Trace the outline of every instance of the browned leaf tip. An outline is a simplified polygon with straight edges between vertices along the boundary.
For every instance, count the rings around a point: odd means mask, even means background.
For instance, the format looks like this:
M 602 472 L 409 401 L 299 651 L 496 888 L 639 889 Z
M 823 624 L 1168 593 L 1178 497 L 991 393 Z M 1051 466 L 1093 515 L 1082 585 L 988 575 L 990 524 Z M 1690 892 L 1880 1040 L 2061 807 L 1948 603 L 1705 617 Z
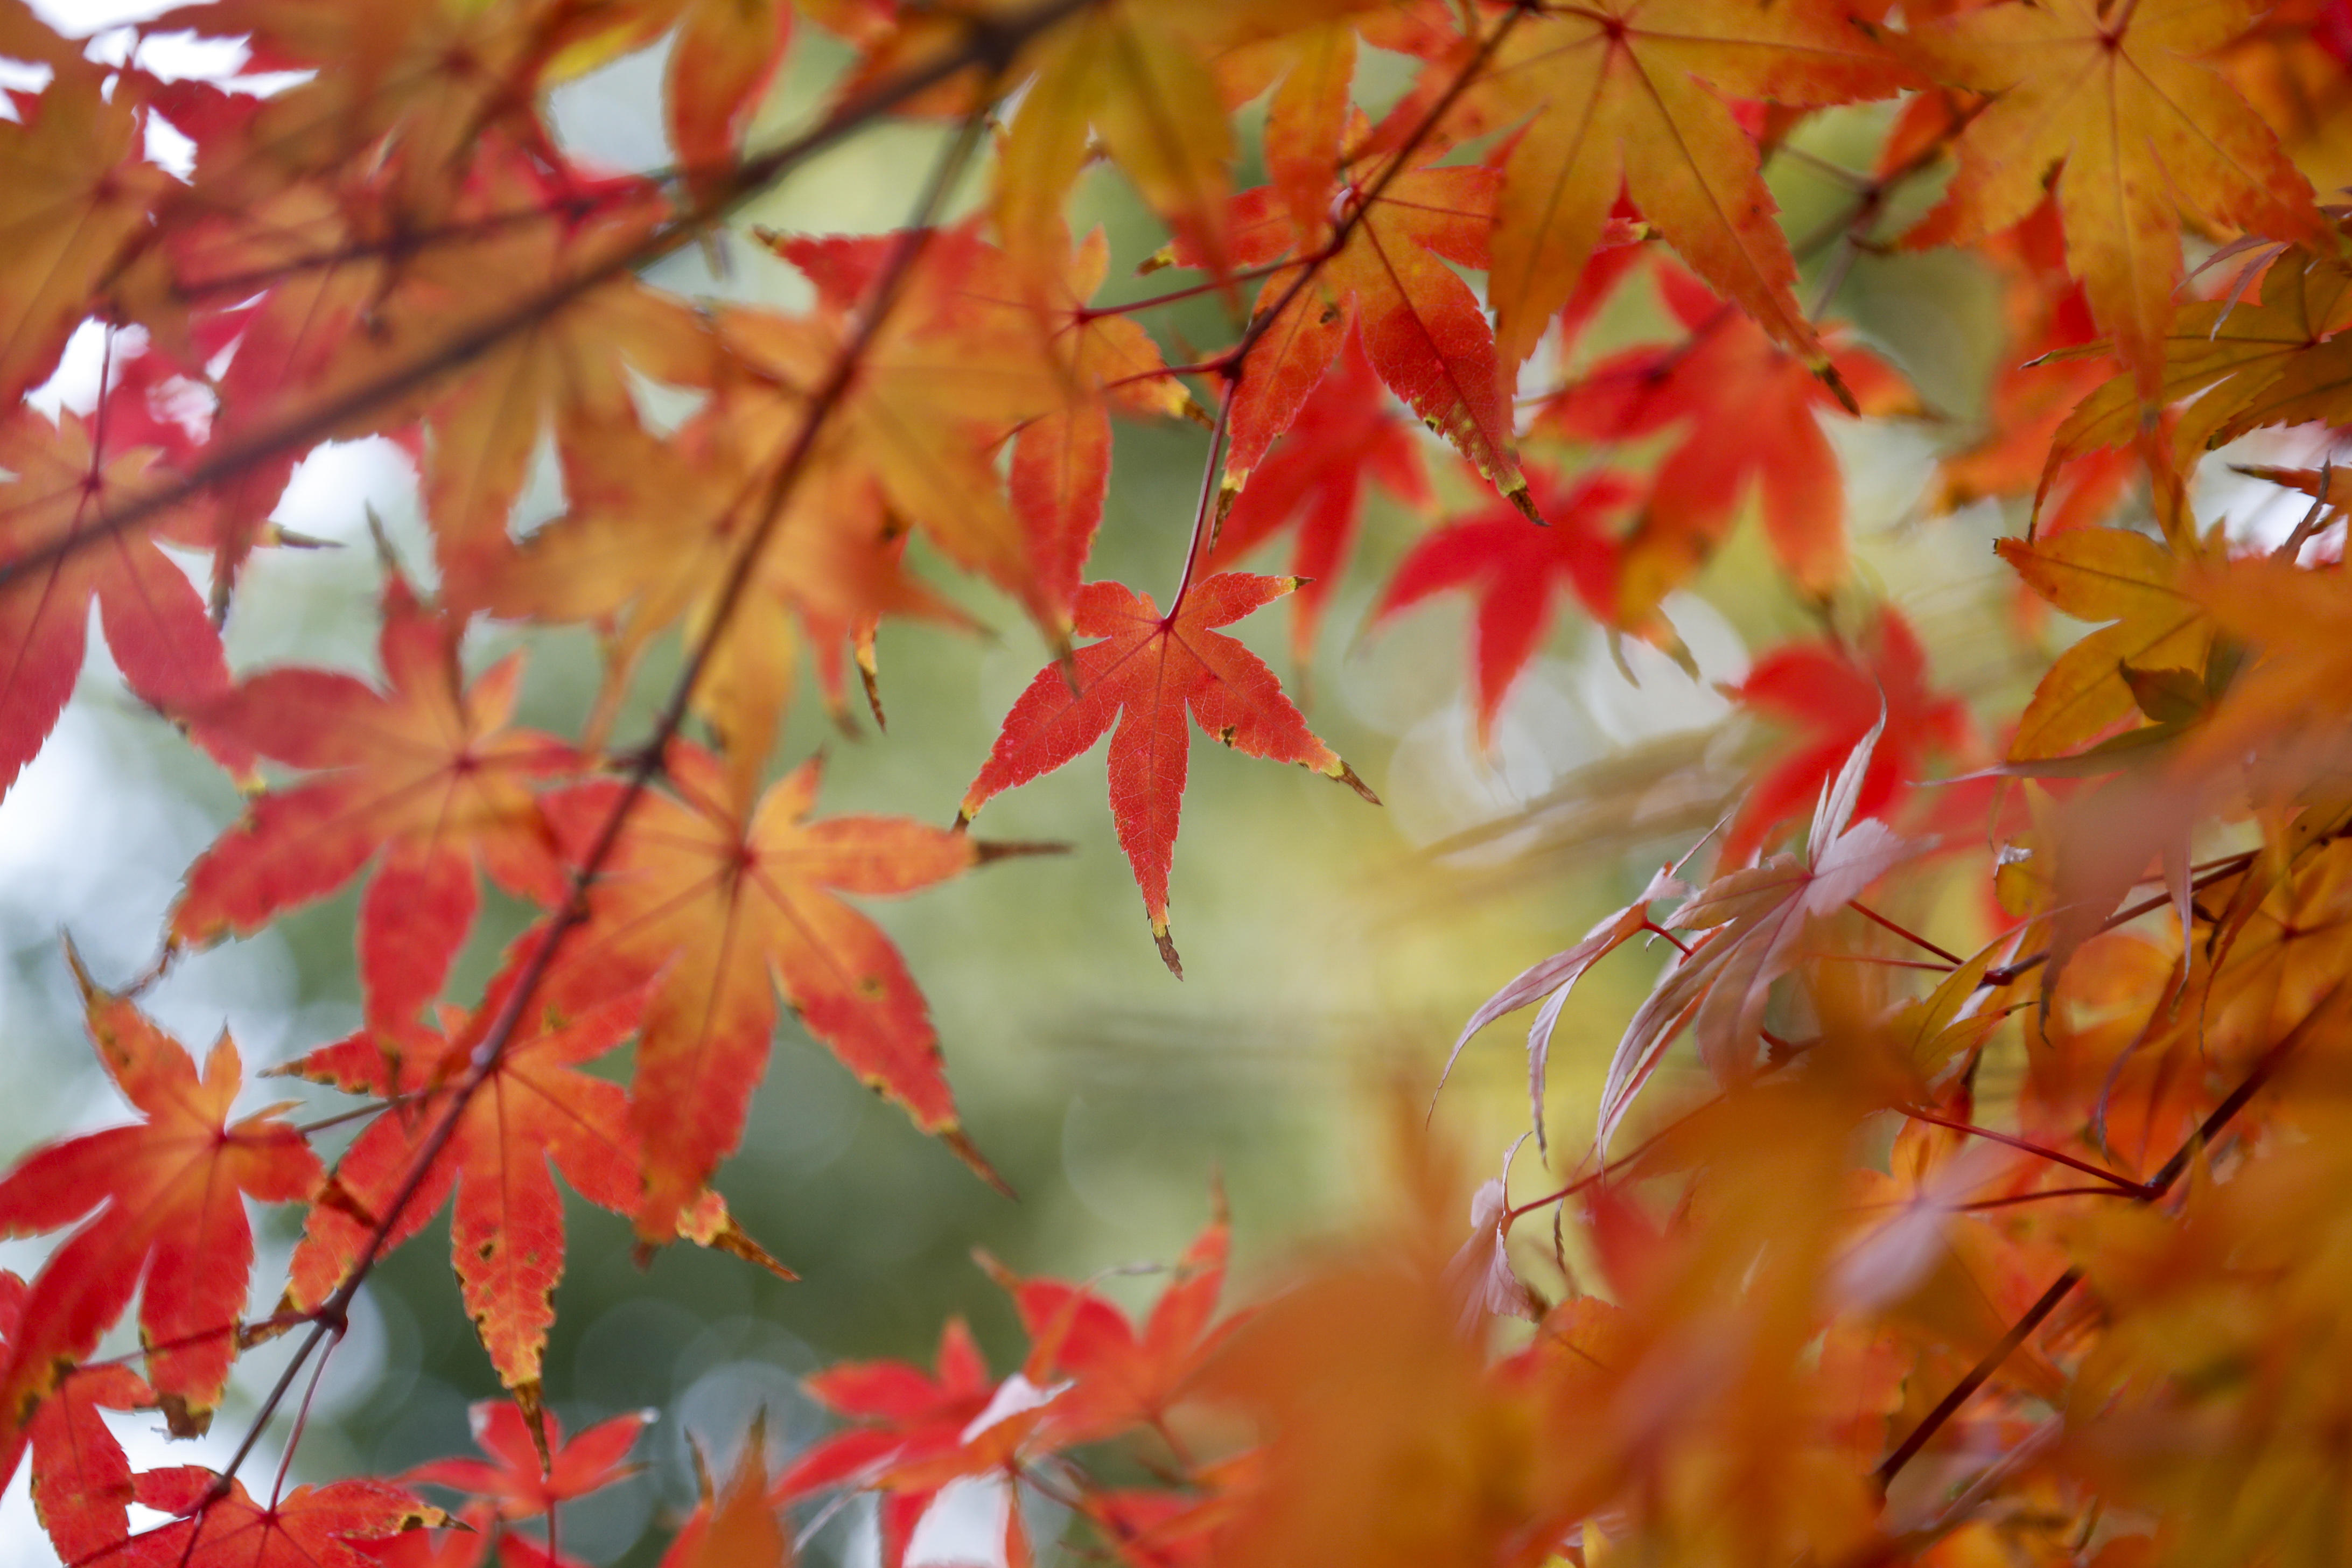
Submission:
M 1018 1194 L 980 1152 L 966 1133 L 959 1127 L 950 1127 L 940 1131 L 937 1135 L 941 1142 L 953 1152 L 985 1183 L 1007 1199 L 1018 1201 Z
M 1156 945 L 1164 964 L 1180 982 L 1184 976 L 1181 960 L 1170 930 L 1165 921 L 1154 920 L 1152 926 Z

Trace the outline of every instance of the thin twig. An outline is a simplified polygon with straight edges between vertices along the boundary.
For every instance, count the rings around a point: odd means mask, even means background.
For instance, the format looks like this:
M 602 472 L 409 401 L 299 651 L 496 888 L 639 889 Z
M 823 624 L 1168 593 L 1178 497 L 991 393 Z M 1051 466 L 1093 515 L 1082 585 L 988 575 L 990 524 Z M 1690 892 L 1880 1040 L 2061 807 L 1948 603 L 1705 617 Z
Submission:
M 2136 1196 L 2149 1195 L 2150 1188 L 2095 1164 L 2026 1140 L 1937 1113 L 1921 1107 L 1900 1105 L 1892 1108 L 1906 1118 L 1993 1142 L 2108 1183 L 2118 1191 Z
M 2081 1282 L 2081 1270 L 2071 1268 L 2053 1281 L 2042 1296 L 1877 1467 L 1874 1475 L 1882 1491 Z M 2134 1195 L 2141 1203 L 2152 1203 L 2162 1197 L 2186 1171 L 2199 1148 L 2208 1145 L 2270 1079 L 2345 988 L 2341 981 L 2322 996 L 2296 1026 L 2266 1050 L 2239 1086 L 2201 1121 L 2161 1170 Z

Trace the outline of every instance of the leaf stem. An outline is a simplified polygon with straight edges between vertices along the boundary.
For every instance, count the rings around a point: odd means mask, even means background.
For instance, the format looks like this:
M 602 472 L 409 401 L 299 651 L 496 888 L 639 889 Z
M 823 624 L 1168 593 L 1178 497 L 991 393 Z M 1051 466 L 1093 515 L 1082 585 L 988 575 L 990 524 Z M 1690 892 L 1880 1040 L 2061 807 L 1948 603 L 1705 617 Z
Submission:
M 1218 411 L 1202 474 L 1202 483 L 1183 568 L 1166 611 L 1164 624 L 1174 624 L 1181 609 L 1202 562 L 1213 548 L 1216 522 L 1222 521 L 1219 501 L 1223 456 L 1230 431 L 1231 417 L 1238 380 L 1231 372 L 1219 400 Z
M 1885 929 L 1938 958 L 1955 970 L 1965 963 L 1961 957 L 1901 925 L 1856 900 L 1850 900 L 1847 907 Z

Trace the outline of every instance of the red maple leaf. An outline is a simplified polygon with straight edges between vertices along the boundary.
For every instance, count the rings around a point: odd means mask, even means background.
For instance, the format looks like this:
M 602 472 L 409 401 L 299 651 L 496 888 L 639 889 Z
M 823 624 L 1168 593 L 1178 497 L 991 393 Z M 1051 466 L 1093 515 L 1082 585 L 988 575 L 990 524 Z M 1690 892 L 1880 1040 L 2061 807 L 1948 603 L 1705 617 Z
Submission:
M 56 1390 L 62 1370 L 88 1355 L 144 1284 L 139 1320 L 151 1382 L 177 1430 L 202 1431 L 228 1376 L 255 1253 L 244 1197 L 284 1203 L 309 1197 L 324 1173 L 302 1134 L 271 1110 L 232 1122 L 227 1117 L 243 1081 L 238 1052 L 226 1033 L 213 1046 L 200 1077 L 192 1056 L 124 999 L 99 991 L 77 965 L 92 1038 L 109 1076 L 146 1121 L 66 1140 L 37 1150 L 0 1181 L 0 1235 L 20 1237 L 83 1224 L 58 1247 L 31 1283 L 0 1374 L 0 1477 L 12 1472 L 37 1405 Z
M 639 1143 L 622 1086 L 579 1069 L 620 1044 L 636 1026 L 645 994 L 635 989 L 615 994 L 555 1025 L 530 1013 L 457 1117 L 456 1127 L 383 1237 L 385 1249 L 414 1237 L 455 1193 L 450 1251 L 468 1313 L 502 1380 L 536 1415 L 541 1363 L 566 1253 L 562 1202 L 550 1172 L 551 1163 L 583 1197 L 616 1213 L 632 1213 L 641 1194 Z M 315 1204 L 290 1266 L 286 1305 L 300 1312 L 315 1309 L 342 1285 L 450 1111 L 455 1093 L 513 984 L 512 970 L 495 980 L 473 1017 L 440 1034 L 413 1027 L 394 1037 L 368 1030 L 312 1052 L 278 1071 L 393 1102 L 353 1142 L 335 1168 L 329 1201 Z M 735 1229 L 716 1194 L 706 1194 L 680 1215 L 679 1232 L 776 1266 Z
M 152 1406 L 156 1399 L 142 1379 L 124 1365 L 77 1366 L 63 1373 L 53 1394 L 42 1402 L 27 1425 L 31 1454 L 31 1495 L 36 1512 L 61 1562 L 78 1563 L 119 1544 L 129 1537 L 128 1505 L 133 1500 L 132 1474 L 127 1456 L 99 1412 L 101 1407 L 124 1410 Z M 22 1330 L 28 1287 L 18 1275 L 0 1269 L 0 1339 L 14 1342 Z
M 1967 708 L 1959 700 L 1932 689 L 1927 658 L 1907 621 L 1891 605 L 1881 605 L 1854 646 L 1822 640 L 1789 644 L 1760 656 L 1734 694 L 1743 705 L 1798 728 L 1800 738 L 1776 753 L 1776 759 L 1748 794 L 1724 840 L 1724 865 L 1743 865 L 1778 825 L 1804 811 L 1883 713 L 1886 724 L 1863 776 L 1853 809 L 1857 816 L 1885 818 L 1911 784 L 1924 774 L 1929 755 L 1960 756 L 1975 749 L 1976 736 Z
M 1117 723 L 1108 757 L 1110 800 L 1120 844 L 1129 858 L 1161 956 L 1172 973 L 1182 974 L 1167 919 L 1168 884 L 1189 757 L 1188 710 L 1202 730 L 1247 754 L 1302 764 L 1345 783 L 1369 800 L 1378 800 L 1341 759 L 1311 732 L 1266 666 L 1240 643 L 1212 629 L 1237 621 L 1297 588 L 1297 579 L 1226 573 L 1192 584 L 1165 616 L 1150 598 L 1116 583 L 1088 584 L 1076 598 L 1074 625 L 1079 635 L 1105 639 L 1076 650 L 1075 682 L 1059 663 L 1044 668 L 1009 712 L 989 758 L 963 799 L 958 823 L 969 823 L 993 795 L 1054 771 L 1085 752 Z
M 590 922 L 566 947 L 550 986 L 550 1000 L 568 1008 L 649 983 L 631 1100 L 633 1124 L 642 1142 L 645 1178 L 637 1214 L 640 1237 L 659 1244 L 678 1233 L 710 1173 L 740 1141 L 750 1101 L 768 1058 L 780 985 L 806 1028 L 868 1086 L 887 1096 L 992 1180 L 995 1179 L 961 1131 L 926 1002 L 888 937 L 837 895 L 899 896 L 962 873 L 988 853 L 966 837 L 906 819 L 857 816 L 808 820 L 823 772 L 813 761 L 779 781 L 747 812 L 732 807 L 720 761 L 698 748 L 678 742 L 666 760 L 673 792 L 643 795 L 588 896 Z M 569 849 L 581 856 L 598 839 L 622 795 L 618 782 L 600 781 L 551 795 L 544 808 Z
M 1658 464 L 1639 529 L 1626 541 L 1619 613 L 1644 613 L 1691 574 L 1727 533 L 1751 488 L 1760 498 L 1764 524 L 1775 553 L 1803 592 L 1823 595 L 1842 583 L 1846 570 L 1843 488 L 1837 459 L 1820 426 L 1821 416 L 1841 406 L 1830 384 L 1742 312 L 1678 269 L 1662 266 L 1654 270 L 1660 292 L 1687 334 L 1675 342 L 1635 348 L 1604 360 L 1546 406 L 1538 426 L 1591 441 L 1640 439 L 1682 425 L 1682 437 Z M 1909 387 L 1883 362 L 1864 350 L 1831 347 L 1828 360 L 1865 414 L 1885 415 L 1914 406 Z
M 1292 656 L 1302 672 L 1308 668 L 1323 608 L 1352 554 L 1370 476 L 1402 502 L 1425 503 L 1429 494 L 1418 436 L 1381 384 L 1357 334 L 1351 334 L 1339 358 L 1302 406 L 1289 428 L 1252 476 L 1222 524 L 1207 566 L 1213 570 L 1234 563 L 1275 532 L 1297 521 L 1290 569 L 1300 584 L 1292 615 Z
M 224 1495 L 214 1496 L 218 1477 L 202 1467 L 184 1466 L 143 1472 L 136 1479 L 137 1500 L 142 1506 L 182 1517 L 131 1539 L 118 1560 L 135 1568 L 375 1568 L 375 1560 L 361 1545 L 444 1522 L 446 1517 L 399 1487 L 375 1479 L 347 1479 L 321 1487 L 299 1486 L 265 1507 L 255 1503 L 240 1482 L 231 1479 Z
M 1412 167 L 1390 174 L 1388 159 L 1376 154 L 1327 175 L 1322 213 L 1303 226 L 1289 195 L 1268 184 L 1242 194 L 1232 200 L 1232 239 L 1236 265 L 1262 267 L 1288 260 L 1260 287 L 1259 310 L 1281 309 L 1248 350 L 1232 406 L 1225 486 L 1242 489 L 1275 439 L 1289 427 L 1356 325 L 1370 362 L 1383 382 L 1516 505 L 1527 503 L 1527 490 L 1516 454 L 1511 405 L 1499 380 L 1493 331 L 1476 296 L 1453 266 L 1486 268 L 1499 175 L 1478 166 Z M 1293 294 L 1307 260 L 1329 243 L 1335 214 L 1357 215 L 1344 241 Z M 1177 258 L 1196 266 L 1202 259 L 1179 246 Z
M 845 1363 L 807 1378 L 805 1387 L 821 1405 L 857 1424 L 809 1447 L 778 1478 L 772 1495 L 780 1504 L 836 1486 L 884 1483 L 881 1524 L 884 1568 L 899 1568 L 910 1534 L 943 1481 L 900 1488 L 887 1486 L 889 1471 L 954 1456 L 965 1447 L 965 1434 L 990 1406 L 997 1386 L 961 1319 L 950 1319 L 941 1335 L 933 1373 L 898 1361 Z
M 1425 534 L 1401 563 L 1375 614 L 1382 621 L 1441 591 L 1463 586 L 1477 595 L 1471 654 L 1477 695 L 1477 732 L 1481 746 L 1489 743 L 1494 717 L 1548 629 L 1563 585 L 1592 616 L 1612 624 L 1620 552 L 1602 521 L 1632 502 L 1635 492 L 1623 478 L 1601 470 L 1570 484 L 1547 469 L 1529 468 L 1529 485 L 1548 526 L 1537 525 L 1514 509 L 1494 504 Z
M 1230 1228 L 1222 1211 L 1189 1247 L 1139 1332 L 1118 1307 L 1088 1289 L 1048 1279 L 1024 1279 L 998 1271 L 1033 1342 L 1024 1375 L 1041 1389 L 1069 1382 L 1045 1409 L 1041 1435 L 1058 1447 L 1098 1441 L 1139 1426 L 1158 1426 L 1180 1391 L 1222 1341 L 1232 1321 L 1211 1329 L 1230 1253 Z
M 200 595 L 184 572 L 142 531 L 110 532 L 99 543 L 32 568 L 0 592 L 0 791 L 5 791 L 43 745 L 63 710 L 83 665 L 94 601 L 108 643 L 132 692 L 159 708 L 176 713 L 227 687 L 227 664 Z M 68 412 L 55 425 L 30 405 L 18 405 L 0 421 L 0 565 L 17 561 L 70 534 L 100 528 L 110 513 L 164 487 L 166 479 L 152 469 L 153 450 L 101 450 L 89 424 Z M 231 737 L 205 737 L 205 743 L 225 764 L 236 768 L 251 758 Z
M 386 577 L 380 648 L 388 690 L 336 671 L 284 668 L 257 674 L 191 713 L 200 733 L 231 738 L 262 755 L 317 772 L 319 776 L 266 795 L 192 867 L 171 927 L 173 941 L 198 944 L 257 930 L 284 910 L 328 895 L 375 860 L 379 865 L 361 904 L 359 949 L 370 1022 L 393 1030 L 409 1024 L 439 992 L 478 908 L 477 863 L 506 889 L 548 905 L 562 901 L 568 885 L 530 786 L 572 762 L 572 749 L 550 735 L 507 728 L 521 676 L 520 655 L 507 658 L 467 689 L 457 660 L 466 618 L 423 606 L 396 571 Z
M 413 1484 L 441 1486 L 488 1500 L 503 1519 L 517 1521 L 544 1516 L 558 1506 L 618 1483 L 643 1468 L 625 1459 L 649 1416 L 644 1413 L 623 1415 L 593 1426 L 566 1443 L 560 1420 L 551 1412 L 541 1417 L 550 1457 L 544 1466 L 522 1410 L 507 1400 L 485 1400 L 469 1407 L 469 1422 L 475 1441 L 490 1459 L 446 1458 L 413 1468 L 403 1479 Z

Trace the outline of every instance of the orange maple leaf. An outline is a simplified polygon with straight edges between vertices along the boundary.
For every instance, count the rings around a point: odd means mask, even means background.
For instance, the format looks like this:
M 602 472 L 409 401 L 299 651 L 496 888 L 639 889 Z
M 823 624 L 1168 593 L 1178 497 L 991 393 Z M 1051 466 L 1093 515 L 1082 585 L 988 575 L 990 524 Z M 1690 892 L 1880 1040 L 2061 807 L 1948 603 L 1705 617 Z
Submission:
M 2013 763 L 2061 757 L 2135 710 L 2135 673 L 2181 670 L 2201 675 L 2215 629 L 2201 605 L 2185 590 L 2184 579 L 2194 566 L 2143 533 L 2098 527 L 2034 540 L 2001 539 L 1995 544 L 2000 554 L 2039 595 L 2072 617 L 2106 624 L 2064 649 L 2043 676 L 2021 719 L 2008 755 Z
M 1192 584 L 1165 616 L 1150 599 L 1113 582 L 1088 584 L 1076 599 L 1075 623 L 1078 634 L 1104 639 L 1076 650 L 1074 679 L 1057 663 L 1042 669 L 1008 714 L 988 760 L 964 796 L 958 821 L 968 824 L 992 797 L 1074 761 L 1117 724 L 1109 753 L 1110 800 L 1120 844 L 1129 858 L 1162 959 L 1173 973 L 1182 973 L 1167 919 L 1168 887 L 1190 750 L 1186 711 L 1208 733 L 1248 754 L 1302 764 L 1348 784 L 1369 800 L 1378 800 L 1343 761 L 1311 732 L 1266 666 L 1239 642 L 1215 632 L 1296 589 L 1297 579 L 1224 573 Z
M 1504 162 L 1488 294 L 1496 309 L 1497 357 L 1508 382 L 1571 292 L 1622 193 L 1701 276 L 1753 317 L 1764 332 L 1835 384 L 1835 373 L 1793 292 L 1797 268 L 1759 173 L 1757 146 L 1725 100 L 1725 94 L 1795 106 L 1818 106 L 1885 97 L 1914 82 L 1908 70 L 1833 0 L 1606 0 L 1606 4 L 1523 14 L 1448 118 L 1448 134 L 1458 138 L 1529 120 Z M 1431 80 L 1450 80 L 1459 63 L 1448 57 L 1430 67 Z
M 921 245 L 886 317 L 866 343 L 839 399 L 827 408 L 811 407 L 812 390 L 823 385 L 849 343 L 882 258 L 870 250 L 854 252 L 819 291 L 819 310 L 802 317 L 740 307 L 719 312 L 715 324 L 726 347 L 778 410 L 776 449 L 788 447 L 801 419 L 821 416 L 825 426 L 812 452 L 816 463 L 868 479 L 902 522 L 924 531 L 947 555 L 1016 595 L 1049 635 L 1060 634 L 1064 613 L 1042 586 L 997 469 L 994 446 L 1013 425 L 1066 406 L 1071 384 L 1028 310 L 1017 309 L 972 310 L 971 292 L 1002 276 L 1002 267 L 967 228 L 892 237 L 888 247 Z M 770 236 L 769 244 L 789 253 L 796 242 Z
M 765 1427 L 755 1423 L 743 1443 L 731 1475 L 714 1497 L 707 1475 L 701 1480 L 702 1497 L 683 1523 L 661 1559 L 659 1568 L 791 1568 L 793 1557 L 790 1537 L 768 1495 Z
M 822 775 L 814 760 L 779 781 L 747 812 L 731 806 L 718 758 L 681 742 L 666 759 L 673 793 L 644 795 L 588 895 L 589 923 L 565 948 L 549 993 L 567 1008 L 650 982 L 631 1095 L 631 1119 L 643 1143 L 644 1184 L 637 1208 L 638 1235 L 651 1244 L 668 1240 L 713 1170 L 739 1143 L 751 1094 L 765 1068 L 780 986 L 807 1029 L 861 1079 L 994 1180 L 960 1128 L 927 1005 L 889 938 L 836 895 L 897 896 L 947 879 L 980 863 L 988 853 L 967 837 L 901 818 L 848 816 L 807 820 Z M 548 796 L 546 812 L 572 856 L 585 855 L 619 802 L 623 785 L 601 780 Z
M 0 1371 L 0 1476 L 13 1471 L 30 1422 L 68 1368 L 88 1355 L 143 1287 L 140 1316 L 150 1381 L 177 1429 L 201 1432 L 228 1378 L 254 1258 L 253 1235 L 244 1199 L 287 1204 L 310 1197 L 324 1173 L 301 1132 L 272 1109 L 231 1122 L 228 1115 L 243 1082 L 239 1053 L 225 1033 L 212 1047 L 201 1075 L 189 1053 L 124 999 L 99 990 L 74 963 L 100 1064 L 145 1121 L 71 1138 L 34 1151 L 0 1182 L 0 1235 L 23 1237 L 79 1224 L 34 1278 Z
M 0 256 L 0 321 L 7 324 L 0 343 L 0 407 L 12 408 L 55 368 L 70 335 L 89 310 L 89 300 L 147 231 L 150 205 L 172 187 L 161 170 L 141 160 L 142 115 L 131 92 L 109 90 L 110 71 L 52 37 L 43 63 L 56 73 L 48 87 L 9 121 L 0 121 L 0 232 L 8 237 Z
M 724 390 L 666 441 L 637 429 L 621 431 L 576 460 L 569 482 L 572 510 L 539 531 L 488 581 L 488 605 L 499 616 L 598 624 L 607 629 L 604 684 L 583 740 L 601 745 L 648 644 L 677 622 L 703 632 L 772 486 L 777 463 L 775 403 L 762 394 Z M 903 539 L 877 489 L 861 475 L 827 466 L 794 486 L 765 542 L 694 695 L 695 709 L 725 738 L 732 790 L 746 802 L 755 794 L 797 679 L 803 645 L 814 662 L 822 696 L 838 722 L 847 724 L 845 652 L 886 614 L 962 626 L 963 614 L 903 569 Z
M 1109 478 L 1112 437 L 1109 412 L 1206 418 L 1167 369 L 1150 335 L 1131 317 L 1088 304 L 1103 283 L 1110 259 L 1108 237 L 1098 226 L 1067 250 L 1059 268 L 1043 279 L 1017 279 L 1006 256 L 963 227 L 930 236 L 931 261 L 950 285 L 940 303 L 944 320 L 996 337 L 1034 336 L 1066 382 L 1056 403 L 1028 413 L 1015 401 L 997 410 L 1013 432 L 1008 495 L 1024 538 L 1039 592 L 1066 616 L 1100 521 Z M 800 237 L 759 232 L 761 241 L 808 276 L 829 310 L 853 310 L 871 289 L 901 235 Z
M 478 908 L 477 863 L 506 889 L 548 905 L 562 901 L 567 885 L 530 784 L 572 763 L 572 750 L 551 735 L 506 728 L 521 679 L 520 656 L 508 658 L 467 689 L 457 660 L 465 617 L 424 608 L 397 572 L 387 577 L 379 647 L 388 690 L 339 672 L 303 668 L 265 670 L 191 712 L 197 731 L 319 773 L 300 784 L 268 793 L 192 867 L 170 926 L 173 942 L 198 945 L 258 929 L 283 910 L 328 895 L 375 860 L 379 866 L 361 903 L 359 957 L 371 1021 L 394 1031 L 413 1022 L 420 1006 L 436 997 Z
M 2052 173 L 2071 268 L 2084 279 L 2095 318 L 2112 336 L 2143 400 L 2158 399 L 2181 270 L 2181 228 L 2252 229 L 2275 239 L 2328 243 L 2309 184 L 2242 98 L 2204 58 L 2248 29 L 2257 12 L 2242 0 L 2161 0 L 2111 8 L 2083 0 L 1994 4 L 1925 24 L 1907 35 L 1905 45 L 1945 81 L 1994 96 L 1958 140 L 1958 169 L 1942 202 L 1906 239 L 1910 245 L 1968 244 L 2023 219 L 2042 201 Z

